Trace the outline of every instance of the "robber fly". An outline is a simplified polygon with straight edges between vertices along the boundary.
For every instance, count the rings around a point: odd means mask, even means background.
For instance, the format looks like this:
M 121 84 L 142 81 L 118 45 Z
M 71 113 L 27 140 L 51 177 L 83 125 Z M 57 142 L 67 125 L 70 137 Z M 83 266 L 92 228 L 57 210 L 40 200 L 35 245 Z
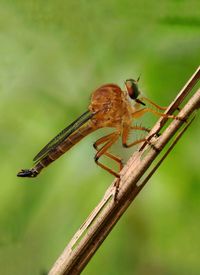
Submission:
M 176 118 L 175 116 L 164 114 L 151 108 L 144 107 L 146 102 L 160 110 L 165 110 L 165 108 L 161 107 L 150 100 L 148 98 L 142 97 L 138 87 L 139 77 L 137 80 L 129 79 L 125 81 L 126 90 L 124 92 L 117 84 L 107 84 L 100 87 L 93 92 L 88 110 L 63 130 L 46 145 L 34 158 L 35 165 L 30 169 L 23 169 L 16 175 L 19 177 L 35 177 L 46 167 L 66 152 L 86 136 L 91 133 L 101 128 L 108 127 L 114 128 L 113 132 L 97 140 L 93 145 L 97 152 L 94 158 L 97 165 L 98 165 L 119 179 L 119 172 L 123 166 L 121 158 L 114 155 L 109 152 L 110 147 L 117 141 L 120 136 L 122 137 L 122 145 L 127 148 L 128 148 L 146 140 L 143 138 L 128 144 L 128 136 L 131 130 L 139 130 L 149 132 L 149 129 L 141 126 L 136 126 L 132 125 L 132 121 L 144 115 L 145 113 L 150 112 L 156 115 L 165 117 Z M 116 162 L 119 167 L 119 171 L 115 171 L 98 160 L 104 155 Z

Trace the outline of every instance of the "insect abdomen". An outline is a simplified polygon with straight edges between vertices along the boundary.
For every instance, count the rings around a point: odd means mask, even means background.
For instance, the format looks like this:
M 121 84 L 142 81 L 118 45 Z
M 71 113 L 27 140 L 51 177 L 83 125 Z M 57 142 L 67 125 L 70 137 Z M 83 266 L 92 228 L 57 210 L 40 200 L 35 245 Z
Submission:
M 57 159 L 66 152 L 77 143 L 84 137 L 89 134 L 95 130 L 90 124 L 89 122 L 81 127 L 73 133 L 60 144 L 55 148 L 51 150 L 48 154 L 38 161 L 38 162 L 33 168 L 29 169 L 23 169 L 16 175 L 19 177 L 35 177 L 47 166 Z

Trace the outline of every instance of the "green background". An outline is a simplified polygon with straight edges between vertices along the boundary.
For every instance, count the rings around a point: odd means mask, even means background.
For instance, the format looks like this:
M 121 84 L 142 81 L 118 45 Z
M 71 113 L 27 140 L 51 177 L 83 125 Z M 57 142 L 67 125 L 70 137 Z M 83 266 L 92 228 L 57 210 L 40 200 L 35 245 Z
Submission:
M 0 274 L 30 275 L 41 274 L 48 271 L 74 233 L 103 195 L 113 178 L 94 164 L 93 157 L 95 152 L 91 144 L 105 133 L 104 129 L 86 138 L 42 173 L 37 179 L 27 179 L 17 178 L 16 173 L 22 168 L 31 168 L 33 157 L 51 138 L 85 111 L 89 103 L 90 95 L 93 90 L 104 83 L 113 82 L 123 87 L 123 81 L 128 78 L 137 78 L 141 73 L 140 88 L 144 94 L 162 106 L 168 105 L 199 65 L 200 49 L 200 6 L 197 1 L 133 1 L 129 0 L 119 1 L 41 1 L 22 1 L 0 0 L 0 7 L 0 182 Z M 125 214 L 86 268 L 83 274 L 123 274 L 127 275 L 160 274 L 199 274 L 200 231 L 200 176 L 199 117 L 193 124 L 161 167 Z M 118 144 L 113 150 L 127 158 L 136 148 L 122 150 Z M 151 127 L 156 118 L 149 118 L 143 125 Z

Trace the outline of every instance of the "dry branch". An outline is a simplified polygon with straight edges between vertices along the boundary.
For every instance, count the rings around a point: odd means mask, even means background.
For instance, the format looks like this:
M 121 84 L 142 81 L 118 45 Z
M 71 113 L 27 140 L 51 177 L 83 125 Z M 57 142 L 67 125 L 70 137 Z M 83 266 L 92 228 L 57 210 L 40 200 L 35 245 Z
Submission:
M 150 142 L 144 143 L 137 152 L 135 152 L 121 172 L 121 181 L 117 201 L 114 201 L 115 186 L 114 188 L 115 180 L 111 185 L 106 192 L 102 200 L 79 229 L 56 262 L 50 271 L 48 275 L 80 274 L 86 265 L 122 215 L 156 170 L 175 145 L 184 132 L 186 131 L 194 119 L 196 111 L 200 106 L 200 88 L 190 98 L 181 109 L 178 115 L 184 120 L 173 120 L 160 136 L 156 138 L 155 133 L 159 132 L 167 121 L 167 118 L 160 118 L 152 129 L 147 138 L 154 146 L 149 145 Z M 164 113 L 172 114 L 180 105 L 187 96 L 192 93 L 192 89 L 197 83 L 200 77 L 200 67 L 199 67 Z M 167 151 L 155 165 L 154 161 L 163 149 L 170 140 L 172 140 L 171 144 Z M 183 129 L 180 131 L 181 125 L 184 125 Z M 187 124 L 183 121 L 187 119 Z M 177 137 L 173 137 L 177 132 Z M 155 167 L 150 167 L 153 163 Z

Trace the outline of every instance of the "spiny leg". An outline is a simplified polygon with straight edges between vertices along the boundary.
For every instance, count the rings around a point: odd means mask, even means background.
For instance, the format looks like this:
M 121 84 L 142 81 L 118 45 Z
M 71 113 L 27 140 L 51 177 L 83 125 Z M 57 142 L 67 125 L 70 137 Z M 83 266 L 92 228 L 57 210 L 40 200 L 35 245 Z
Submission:
M 164 114 L 155 110 L 154 110 L 150 108 L 145 108 L 141 109 L 133 113 L 132 116 L 134 118 L 138 118 L 144 115 L 144 114 L 149 112 L 154 114 L 155 115 L 162 117 L 164 117 L 174 119 L 181 120 L 183 119 L 179 117 L 174 115 Z
M 121 171 L 123 167 L 123 164 L 121 158 L 118 157 L 108 152 L 107 152 L 103 155 L 105 155 L 114 160 L 119 164 L 119 171 Z M 117 178 L 114 185 L 116 189 L 115 190 L 114 198 L 115 202 L 117 200 L 117 196 L 119 191 L 120 179 L 120 177 L 117 177 Z
M 157 148 L 151 143 L 150 142 L 148 139 L 144 138 L 137 140 L 136 140 L 133 142 L 129 144 L 127 144 L 127 141 L 129 132 L 129 128 L 127 127 L 126 126 L 123 130 L 122 137 L 122 144 L 125 148 L 129 148 L 133 146 L 143 142 L 147 143 L 155 150 L 157 150 Z M 145 148 L 144 147 L 143 145 L 140 149 L 139 151 L 142 151 L 141 148 Z M 132 127 L 131 128 L 132 130 Z
M 119 190 L 120 176 L 120 175 L 105 165 L 99 162 L 98 159 L 103 155 L 105 155 L 118 163 L 120 172 L 123 167 L 122 159 L 108 152 L 107 149 L 112 146 L 112 145 L 118 138 L 120 134 L 118 133 L 112 133 L 108 135 L 103 137 L 98 140 L 93 144 L 94 148 L 98 151 L 96 155 L 95 156 L 95 161 L 99 166 L 113 175 L 117 177 L 117 179 L 115 183 L 115 189 L 116 187 L 114 198 L 115 201 L 117 199 L 117 195 Z M 106 142 L 106 144 L 100 149 L 99 150 L 98 146 L 104 143 Z
M 167 108 L 168 107 L 163 107 L 159 105 L 158 105 L 149 99 L 145 97 L 144 97 L 139 98 L 143 101 L 147 101 L 149 103 L 153 106 L 159 109 L 160 110 L 166 110 Z
M 144 131 L 148 133 L 152 130 L 151 129 L 141 126 L 131 126 L 130 129 L 133 130 L 139 130 Z M 145 138 L 143 139 L 141 139 L 137 140 L 129 145 L 128 147 L 134 146 L 135 145 L 141 142 L 145 141 L 154 148 L 154 146 Z M 153 134 L 156 135 L 157 137 L 161 134 L 158 133 Z
M 123 166 L 122 161 L 121 159 L 108 152 L 107 153 L 108 148 L 112 146 L 117 140 L 118 139 L 120 134 L 117 132 L 115 132 L 103 137 L 96 141 L 93 145 L 97 152 L 95 156 L 95 162 L 101 167 L 116 177 L 120 178 L 119 177 L 119 174 L 97 160 L 103 155 L 105 155 L 117 162 L 119 165 L 120 170 L 121 170 Z M 105 144 L 99 149 L 98 147 L 100 144 Z
M 133 130 L 138 130 L 145 131 L 149 133 L 150 131 L 151 130 L 145 127 L 139 126 L 131 126 L 130 129 Z
M 152 130 L 150 129 L 145 127 L 139 126 L 131 126 L 130 129 L 133 130 L 140 130 L 144 131 L 148 133 Z M 153 134 L 157 136 L 157 137 L 161 135 L 158 133 Z
M 111 135 L 114 135 L 112 134 L 114 133 L 110 134 L 101 138 L 98 140 L 93 144 L 94 148 L 98 151 L 99 150 L 98 147 L 100 144 L 104 143 L 109 140 Z M 136 126 L 131 126 L 130 129 L 133 130 L 138 130 L 145 131 L 149 133 L 150 131 L 151 130 L 145 127 L 134 125 Z M 105 155 L 106 155 L 112 159 L 113 159 L 120 163 L 122 166 L 123 167 L 121 159 L 113 155 L 108 152 L 106 152 Z M 146 139 L 141 139 L 136 141 L 135 141 L 133 145 L 127 146 L 130 147 L 139 143 L 145 140 Z M 127 138 L 128 136 L 129 131 L 128 129 Z M 123 146 L 126 147 L 126 146 L 127 145 Z M 114 159 L 115 158 L 117 159 Z
M 130 128 L 129 127 L 125 127 L 123 128 L 122 139 L 122 143 L 123 147 L 128 148 L 129 148 L 142 142 L 146 141 L 146 139 L 144 138 L 137 140 L 129 144 L 127 143 L 128 137 L 130 130 L 131 128 L 132 130 L 134 126 Z
M 158 105 L 149 99 L 145 97 L 143 97 L 139 98 L 143 101 L 146 101 L 153 106 L 159 109 L 160 110 L 166 110 L 167 108 L 168 107 L 163 107 L 159 105 Z M 181 110 L 178 106 L 176 109 L 176 110 L 180 111 Z
M 162 117 L 174 119 L 186 122 L 186 120 L 174 115 L 164 114 L 155 110 L 154 110 L 150 108 L 144 108 L 142 109 L 141 109 L 133 113 L 132 116 L 133 118 L 140 117 L 146 113 L 149 112 L 153 113 L 155 115 Z M 146 141 L 140 149 L 140 151 L 142 151 L 146 145 L 146 143 L 151 144 L 150 141 L 152 137 L 152 136 L 157 135 L 159 135 L 158 132 L 156 132 L 154 133 L 146 139 Z M 156 149 L 154 145 L 153 147 L 156 151 L 157 149 L 157 147 Z
M 183 119 L 179 117 L 174 115 L 164 114 L 155 110 L 154 110 L 150 108 L 144 108 L 142 109 L 141 109 L 133 113 L 132 112 L 132 117 L 134 118 L 138 118 L 144 115 L 144 114 L 149 112 L 154 114 L 155 115 L 162 117 L 168 118 L 175 119 L 183 121 Z M 158 133 L 154 133 L 149 139 L 151 139 L 152 136 L 156 135 L 160 136 L 159 135 Z M 150 140 L 146 140 L 147 143 Z M 141 148 L 144 148 L 145 144 L 144 146 Z

